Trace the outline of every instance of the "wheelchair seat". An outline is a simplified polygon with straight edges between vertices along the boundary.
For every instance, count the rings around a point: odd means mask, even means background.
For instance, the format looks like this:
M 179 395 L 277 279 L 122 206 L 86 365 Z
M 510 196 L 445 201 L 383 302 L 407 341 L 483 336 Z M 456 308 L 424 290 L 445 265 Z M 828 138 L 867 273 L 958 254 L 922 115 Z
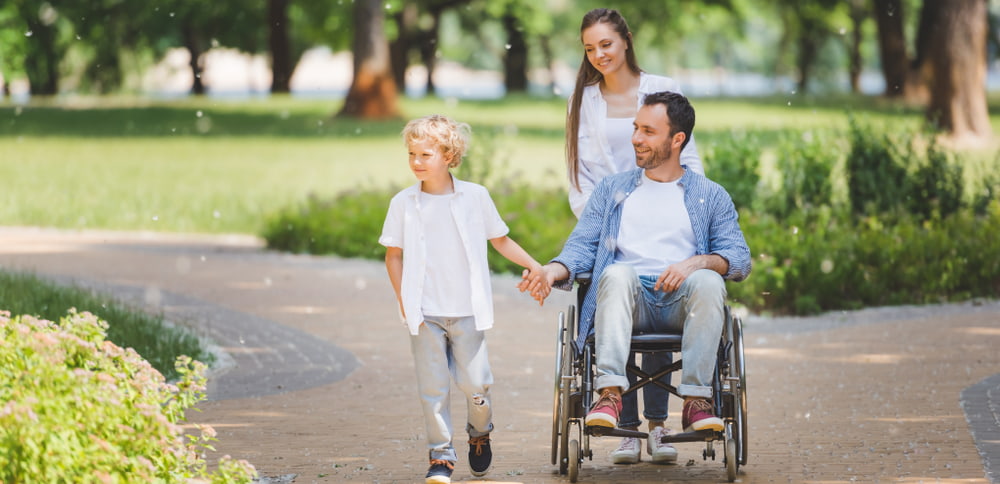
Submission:
M 630 349 L 634 352 L 675 352 L 680 351 L 683 336 L 679 333 L 636 333 L 631 336 L 631 342 Z M 592 332 L 586 341 L 588 346 L 593 345 L 595 341 L 595 336 Z

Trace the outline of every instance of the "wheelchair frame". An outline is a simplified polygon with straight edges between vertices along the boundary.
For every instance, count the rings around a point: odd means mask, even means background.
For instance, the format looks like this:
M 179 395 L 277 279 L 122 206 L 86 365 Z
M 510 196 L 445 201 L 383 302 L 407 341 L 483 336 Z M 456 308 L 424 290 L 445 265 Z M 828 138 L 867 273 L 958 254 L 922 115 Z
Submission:
M 557 334 L 553 410 L 551 462 L 558 465 L 560 475 L 568 475 L 570 482 L 576 483 L 583 458 L 594 459 L 589 437 L 609 436 L 647 438 L 648 433 L 614 428 L 584 426 L 584 419 L 593 402 L 596 359 L 592 334 L 581 352 L 576 343 L 576 331 L 579 326 L 577 307 L 582 306 L 583 298 L 590 283 L 589 278 L 578 276 L 577 303 L 559 314 L 559 328 Z M 707 430 L 674 434 L 663 437 L 662 442 L 705 442 L 706 447 L 702 454 L 704 460 L 716 457 L 714 441 L 722 441 L 724 448 L 724 461 L 729 482 L 735 481 L 740 466 L 747 464 L 747 396 L 741 319 L 732 314 L 728 304 L 725 309 L 725 319 L 713 381 L 713 405 L 715 412 L 724 422 L 724 431 Z M 681 353 L 681 334 L 637 334 L 632 336 L 630 355 L 663 352 Z M 663 383 L 658 379 L 682 368 L 682 358 L 650 375 L 644 372 L 635 365 L 633 356 L 627 365 L 627 371 L 637 377 L 637 382 L 624 393 L 633 392 L 649 384 L 657 385 L 678 396 L 676 387 Z

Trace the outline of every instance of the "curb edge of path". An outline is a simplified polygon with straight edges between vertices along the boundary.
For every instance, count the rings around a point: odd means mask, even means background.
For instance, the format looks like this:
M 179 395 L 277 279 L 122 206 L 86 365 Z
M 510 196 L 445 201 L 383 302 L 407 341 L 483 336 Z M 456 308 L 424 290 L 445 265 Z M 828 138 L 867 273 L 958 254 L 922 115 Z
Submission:
M 978 451 L 982 460 L 986 478 L 992 483 L 996 484 L 1000 483 L 1000 374 L 995 374 L 961 391 L 961 405 L 964 411 L 968 425 Z
M 244 398 L 254 398 L 308 389 L 339 381 L 345 378 L 361 365 L 354 353 L 304 332 L 267 319 L 230 309 L 192 297 L 156 288 L 158 303 L 156 309 L 164 314 L 166 324 L 182 328 L 199 339 L 218 359 L 208 371 L 207 399 L 211 401 Z M 147 287 L 115 284 L 75 277 L 56 276 L 36 273 L 36 275 L 63 284 L 96 291 L 140 309 L 147 308 Z

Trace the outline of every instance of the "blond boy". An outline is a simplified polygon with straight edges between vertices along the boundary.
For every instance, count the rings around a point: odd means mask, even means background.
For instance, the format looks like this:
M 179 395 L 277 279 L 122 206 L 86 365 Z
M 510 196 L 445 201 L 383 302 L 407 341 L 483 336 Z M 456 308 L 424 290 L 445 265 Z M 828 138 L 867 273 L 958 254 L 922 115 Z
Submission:
M 474 476 L 486 475 L 491 463 L 490 433 L 493 429 L 490 390 L 493 379 L 487 356 L 484 331 L 493 326 L 493 310 L 486 240 L 507 259 L 527 269 L 526 276 L 534 280 L 543 280 L 541 265 L 507 235 L 509 230 L 484 187 L 457 179 L 448 171 L 461 163 L 469 142 L 469 126 L 439 115 L 432 115 L 408 122 L 402 133 L 409 152 L 409 166 L 418 181 L 392 198 L 379 243 L 386 247 L 386 268 L 396 296 L 401 314 L 409 329 L 420 397 L 427 431 L 430 464 L 425 483 L 450 483 L 457 456 L 453 446 L 449 398 L 451 375 L 467 399 L 470 469 Z

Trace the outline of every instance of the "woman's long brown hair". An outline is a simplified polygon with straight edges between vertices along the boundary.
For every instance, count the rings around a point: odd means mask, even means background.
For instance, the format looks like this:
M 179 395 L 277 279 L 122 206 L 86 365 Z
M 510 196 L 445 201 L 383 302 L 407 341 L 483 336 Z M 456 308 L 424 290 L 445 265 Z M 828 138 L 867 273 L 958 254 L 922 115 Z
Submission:
M 566 159 L 569 177 L 574 187 L 579 190 L 579 158 L 578 145 L 580 114 L 583 91 L 586 86 L 599 83 L 603 78 L 602 74 L 592 66 L 585 52 L 576 79 L 566 123 Z M 583 18 L 580 29 L 581 35 L 588 28 L 598 23 L 607 23 L 619 34 L 626 43 L 626 63 L 630 70 L 638 75 L 641 71 L 636 60 L 635 51 L 629 29 L 625 20 L 617 10 L 601 8 L 589 11 Z

